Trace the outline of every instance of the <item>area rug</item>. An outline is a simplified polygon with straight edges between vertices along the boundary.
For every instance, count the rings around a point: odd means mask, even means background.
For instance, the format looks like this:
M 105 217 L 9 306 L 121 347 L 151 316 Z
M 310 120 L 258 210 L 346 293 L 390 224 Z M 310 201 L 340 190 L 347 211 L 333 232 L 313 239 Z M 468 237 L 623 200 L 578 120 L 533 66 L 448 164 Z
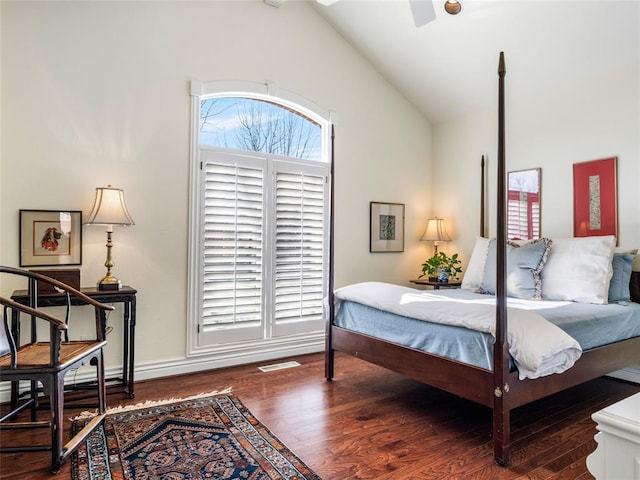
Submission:
M 186 399 L 150 403 L 110 410 L 102 426 L 96 429 L 72 456 L 72 480 L 142 480 L 161 479 L 171 480 L 226 479 L 255 480 L 279 479 L 296 480 L 321 480 L 318 476 L 257 420 L 238 398 L 230 394 L 209 394 Z M 72 430 L 77 433 L 88 420 L 90 416 L 80 416 L 73 420 Z

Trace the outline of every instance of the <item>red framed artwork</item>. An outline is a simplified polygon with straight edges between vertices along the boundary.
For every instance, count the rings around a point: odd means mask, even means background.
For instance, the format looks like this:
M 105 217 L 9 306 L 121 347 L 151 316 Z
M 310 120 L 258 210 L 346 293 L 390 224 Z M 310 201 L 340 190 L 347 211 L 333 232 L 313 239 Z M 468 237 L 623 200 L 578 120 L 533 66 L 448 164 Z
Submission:
M 617 158 L 613 157 L 588 162 L 576 163 L 573 166 L 574 196 L 574 237 L 611 235 L 617 236 Z

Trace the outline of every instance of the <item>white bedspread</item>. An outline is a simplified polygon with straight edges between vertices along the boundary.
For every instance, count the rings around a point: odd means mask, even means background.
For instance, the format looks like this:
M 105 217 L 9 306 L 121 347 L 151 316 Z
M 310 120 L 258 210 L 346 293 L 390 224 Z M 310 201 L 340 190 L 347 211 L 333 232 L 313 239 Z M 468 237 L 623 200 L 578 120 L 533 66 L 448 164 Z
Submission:
M 486 297 L 479 301 L 448 298 L 428 291 L 414 289 L 392 284 L 376 282 L 365 282 L 344 287 L 335 291 L 337 309 L 342 301 L 353 301 L 381 310 L 404 316 L 431 322 L 458 326 L 492 334 L 495 338 L 495 320 L 496 314 L 495 297 Z M 518 301 L 518 308 L 508 306 L 507 313 L 509 351 L 518 369 L 520 379 L 535 378 L 555 373 L 560 373 L 570 368 L 581 355 L 582 351 L 578 342 L 558 327 L 527 307 L 526 302 Z M 535 302 L 538 308 L 545 305 Z

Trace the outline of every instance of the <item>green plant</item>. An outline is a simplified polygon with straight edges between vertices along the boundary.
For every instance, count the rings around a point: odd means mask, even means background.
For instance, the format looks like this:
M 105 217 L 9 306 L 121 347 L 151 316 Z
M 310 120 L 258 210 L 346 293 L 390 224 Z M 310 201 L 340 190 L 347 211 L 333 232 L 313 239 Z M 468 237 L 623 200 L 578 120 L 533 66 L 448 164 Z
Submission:
M 422 265 L 422 273 L 419 278 L 426 276 L 431 277 L 438 277 L 438 270 L 444 270 L 450 278 L 457 279 L 458 274 L 462 272 L 461 264 L 461 260 L 459 260 L 457 252 L 450 257 L 444 252 L 440 251 L 425 261 Z

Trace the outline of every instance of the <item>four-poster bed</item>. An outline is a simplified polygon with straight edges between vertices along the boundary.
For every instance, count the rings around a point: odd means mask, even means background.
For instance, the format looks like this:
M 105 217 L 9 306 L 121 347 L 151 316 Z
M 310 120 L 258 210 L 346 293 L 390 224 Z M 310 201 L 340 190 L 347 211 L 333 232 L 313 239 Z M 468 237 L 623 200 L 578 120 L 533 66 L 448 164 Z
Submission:
M 479 366 L 400 344 L 394 341 L 336 325 L 336 301 L 341 302 L 334 296 L 333 266 L 330 267 L 330 304 L 327 331 L 325 373 L 327 380 L 334 378 L 334 352 L 342 352 L 400 373 L 427 384 L 486 406 L 493 409 L 493 435 L 494 457 L 498 464 L 507 465 L 510 459 L 510 413 L 513 409 L 533 401 L 633 364 L 640 364 L 640 334 L 636 332 L 632 338 L 618 339 L 611 343 L 583 350 L 580 358 L 562 373 L 520 380 L 518 369 L 513 366 L 507 329 L 507 287 L 505 279 L 507 272 L 505 153 L 504 84 L 505 70 L 504 56 L 501 52 L 499 62 L 499 102 L 497 205 L 497 232 L 495 242 L 496 273 L 495 296 L 495 326 L 490 365 Z M 481 235 L 484 235 L 484 186 L 481 194 Z M 634 273 L 632 290 L 638 288 L 638 274 Z M 333 235 L 331 235 L 330 250 L 333 259 Z M 484 185 L 484 167 L 481 180 Z

